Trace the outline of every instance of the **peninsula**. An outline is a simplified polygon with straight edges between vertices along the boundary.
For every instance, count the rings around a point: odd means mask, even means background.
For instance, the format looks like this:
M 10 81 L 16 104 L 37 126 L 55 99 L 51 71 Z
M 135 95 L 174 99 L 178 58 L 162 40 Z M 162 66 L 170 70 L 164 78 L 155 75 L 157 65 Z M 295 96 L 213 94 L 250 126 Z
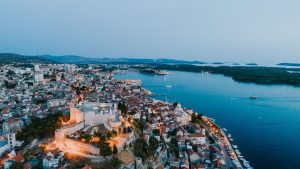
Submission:
M 142 86 L 142 81 L 133 79 L 118 80 L 114 79 L 114 74 L 119 72 L 110 70 L 116 69 L 116 65 L 95 65 L 79 66 L 71 64 L 39 64 L 33 63 L 32 68 L 5 64 L 1 69 L 0 74 L 2 90 L 0 94 L 1 108 L 1 125 L 2 125 L 0 145 L 1 164 L 6 168 L 22 168 L 31 167 L 48 169 L 53 168 L 118 168 L 122 169 L 147 168 L 231 168 L 237 169 L 246 168 L 251 168 L 248 161 L 242 156 L 235 145 L 231 145 L 231 136 L 226 134 L 212 119 L 183 106 L 177 102 L 172 103 L 153 99 L 150 92 Z M 117 69 L 128 70 L 131 66 L 118 64 Z

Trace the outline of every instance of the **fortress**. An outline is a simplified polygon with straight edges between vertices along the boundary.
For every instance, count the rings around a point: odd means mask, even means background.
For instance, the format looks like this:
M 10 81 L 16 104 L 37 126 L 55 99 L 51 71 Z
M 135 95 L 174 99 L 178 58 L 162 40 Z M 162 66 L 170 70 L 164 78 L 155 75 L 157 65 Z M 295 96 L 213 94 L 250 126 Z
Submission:
M 83 103 L 79 105 L 70 107 L 70 120 L 62 128 L 55 131 L 55 144 L 57 148 L 63 151 L 70 152 L 79 152 L 91 156 L 100 155 L 100 149 L 92 144 L 82 142 L 78 139 L 80 135 L 76 135 L 76 132 L 80 130 L 89 134 L 93 134 L 99 130 L 99 126 L 104 129 L 108 131 L 119 131 L 122 126 L 122 118 L 117 110 L 117 104 L 109 103 L 93 103 L 89 102 L 87 103 Z

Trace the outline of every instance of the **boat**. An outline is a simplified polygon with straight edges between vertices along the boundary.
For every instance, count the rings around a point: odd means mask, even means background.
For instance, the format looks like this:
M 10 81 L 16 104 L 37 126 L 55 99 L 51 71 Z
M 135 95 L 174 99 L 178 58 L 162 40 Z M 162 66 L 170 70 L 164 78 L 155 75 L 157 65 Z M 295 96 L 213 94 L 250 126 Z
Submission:
M 169 73 L 165 71 L 157 71 L 156 74 L 159 75 L 167 75 Z
M 248 168 L 252 167 L 250 166 L 248 161 L 243 161 L 243 165 L 247 168 Z
M 229 131 L 225 128 L 222 129 L 226 132 Z
M 172 88 L 172 86 L 170 85 L 166 85 L 167 88 Z
M 245 159 L 246 158 L 243 157 L 239 158 L 241 161 L 245 161 Z
M 208 118 L 213 122 L 215 122 L 215 119 L 211 118 Z
M 236 145 L 232 145 L 233 148 L 236 149 L 239 147 Z
M 248 97 L 252 100 L 256 100 L 258 98 L 256 96 L 255 96 Z
M 241 155 L 241 153 L 237 148 L 235 151 L 237 155 Z

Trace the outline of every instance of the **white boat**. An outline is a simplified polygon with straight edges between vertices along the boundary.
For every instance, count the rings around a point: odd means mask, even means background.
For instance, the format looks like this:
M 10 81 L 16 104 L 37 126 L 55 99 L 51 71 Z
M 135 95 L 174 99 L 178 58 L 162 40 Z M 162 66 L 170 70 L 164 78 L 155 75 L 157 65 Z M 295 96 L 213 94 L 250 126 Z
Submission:
M 249 162 L 245 161 L 244 160 L 243 164 L 245 167 L 250 168 L 251 166 L 250 167 Z
M 232 145 L 233 148 L 236 149 L 239 147 L 236 145 Z
M 240 161 L 244 161 L 246 160 L 242 157 L 238 159 L 242 160 Z
M 167 88 L 172 88 L 172 85 L 166 85 Z
M 226 132 L 229 131 L 225 128 L 222 129 Z
M 162 75 L 167 75 L 169 73 L 165 71 L 159 71 L 155 74 Z
M 235 151 L 237 155 L 241 155 L 241 153 L 237 148 Z
M 228 134 L 228 138 L 231 138 L 231 134 Z

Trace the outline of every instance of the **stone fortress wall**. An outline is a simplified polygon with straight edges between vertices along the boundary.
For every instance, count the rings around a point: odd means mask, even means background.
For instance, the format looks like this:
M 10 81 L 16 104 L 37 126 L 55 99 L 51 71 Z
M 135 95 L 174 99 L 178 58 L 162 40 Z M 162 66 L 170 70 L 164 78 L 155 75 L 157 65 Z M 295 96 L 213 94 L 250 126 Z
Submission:
M 83 153 L 96 155 L 100 154 L 100 149 L 90 144 L 84 143 L 79 140 L 71 139 L 73 138 L 68 138 L 68 136 L 80 130 L 100 124 L 104 124 L 108 129 L 112 130 L 112 127 L 116 128 L 121 126 L 121 122 L 119 121 L 119 117 L 117 113 L 116 105 L 107 103 L 90 103 L 78 106 L 70 107 L 70 119 L 67 123 L 67 125 L 62 128 L 55 131 L 55 143 L 58 148 L 63 151 L 75 152 L 79 152 Z

